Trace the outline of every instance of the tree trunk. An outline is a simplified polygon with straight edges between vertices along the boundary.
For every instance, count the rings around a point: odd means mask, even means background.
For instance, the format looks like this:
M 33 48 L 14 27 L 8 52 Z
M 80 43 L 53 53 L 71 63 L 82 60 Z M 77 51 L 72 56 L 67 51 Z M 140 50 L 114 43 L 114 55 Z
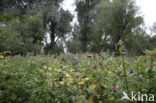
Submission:
M 56 43 L 55 42 L 55 32 L 56 24 L 52 21 L 51 20 L 50 33 L 51 42 L 50 45 L 50 51 L 51 49 L 53 53 L 54 51 L 55 48 L 54 47 Z

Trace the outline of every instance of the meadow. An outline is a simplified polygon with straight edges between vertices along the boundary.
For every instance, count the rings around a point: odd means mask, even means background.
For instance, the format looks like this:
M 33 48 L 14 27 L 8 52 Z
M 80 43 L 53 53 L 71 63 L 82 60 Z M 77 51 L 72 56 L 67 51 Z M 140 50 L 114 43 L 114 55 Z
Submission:
M 0 103 L 149 103 L 150 99 L 149 96 L 147 102 L 145 96 L 144 101 L 139 102 L 135 101 L 121 100 L 124 91 L 126 93 L 130 96 L 132 90 L 136 93 L 140 92 L 144 94 L 156 94 L 156 60 L 155 55 L 149 54 L 142 56 L 130 56 L 122 55 L 117 57 L 104 53 L 99 53 L 95 54 L 89 53 L 83 54 L 65 54 L 46 56 L 42 55 L 21 57 L 22 56 L 7 57 L 3 57 L 1 54 L 0 65 Z
M 150 7 L 145 9 L 137 3 L 139 0 L 0 0 L 0 103 L 156 103 L 156 32 L 156 23 L 154 23 L 154 17 L 150 16 L 149 21 L 144 14 L 142 14 L 145 10 L 152 12 L 152 0 L 147 1 L 143 3 L 145 7 Z M 144 1 L 140 0 L 140 5 Z M 150 25 L 145 22 L 150 21 Z

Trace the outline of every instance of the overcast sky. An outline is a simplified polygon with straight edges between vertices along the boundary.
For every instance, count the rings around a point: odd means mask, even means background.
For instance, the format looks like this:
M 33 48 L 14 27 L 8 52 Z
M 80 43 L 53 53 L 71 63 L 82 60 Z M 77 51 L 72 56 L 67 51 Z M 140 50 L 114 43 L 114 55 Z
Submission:
M 152 26 L 155 21 L 156 23 L 156 0 L 136 0 L 136 3 L 140 8 L 141 15 L 143 15 L 145 22 L 146 27 L 148 28 Z M 75 8 L 76 8 L 74 4 L 74 0 L 64 0 L 63 4 L 63 8 L 70 11 L 70 12 L 76 16 Z M 77 21 L 75 17 L 74 21 L 76 22 Z
M 156 0 L 136 0 L 137 5 L 140 6 L 140 11 L 141 11 L 145 21 L 145 23 L 147 27 L 152 26 L 155 21 L 156 23 Z

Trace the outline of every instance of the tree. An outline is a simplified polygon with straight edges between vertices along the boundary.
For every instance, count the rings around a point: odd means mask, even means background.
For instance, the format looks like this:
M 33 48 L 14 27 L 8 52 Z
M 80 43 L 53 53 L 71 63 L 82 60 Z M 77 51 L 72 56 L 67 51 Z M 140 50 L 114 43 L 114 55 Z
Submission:
M 156 23 L 154 23 L 151 29 L 151 32 L 154 34 L 152 35 L 156 35 Z
M 113 1 L 107 0 L 102 0 L 96 7 L 96 12 L 98 16 L 97 20 L 94 25 L 95 30 L 98 31 L 97 35 L 101 38 L 96 41 L 106 44 L 108 44 L 110 48 L 109 50 L 119 52 L 119 46 L 117 45 L 120 39 L 121 41 L 132 43 L 129 38 L 133 38 L 135 34 L 136 35 L 140 35 L 142 34 L 138 34 L 139 32 L 136 34 L 136 31 L 141 27 L 139 26 L 143 23 L 143 19 L 141 16 L 137 16 L 138 12 L 138 9 L 133 0 L 111 0 Z M 134 43 L 133 45 L 135 45 Z
M 0 31 L 1 31 L 0 36 L 0 47 L 2 48 L 1 51 L 11 51 L 12 54 L 19 54 L 19 53 L 24 55 L 28 52 L 33 52 L 35 54 L 39 53 L 41 50 L 42 43 L 41 45 L 41 43 L 43 39 L 45 33 L 44 30 L 42 16 L 41 14 L 36 14 L 38 15 L 31 16 L 25 19 L 19 19 L 15 18 L 5 24 L 5 26 L 1 26 Z
M 82 46 L 81 42 L 77 39 L 72 38 L 71 40 L 66 42 L 67 48 L 70 53 L 77 53 L 81 52 Z
M 91 32 L 91 28 L 90 28 L 92 24 L 92 22 L 95 20 L 93 20 L 95 17 L 94 12 L 94 8 L 96 5 L 100 0 L 76 0 L 76 2 L 75 3 L 77 8 L 76 9 L 77 13 L 78 11 L 78 20 L 79 24 L 80 32 L 79 40 L 81 41 L 83 46 L 82 48 L 83 50 L 81 51 L 85 52 L 87 51 L 88 45 L 89 40 L 88 37 L 89 36 Z
M 149 39 L 149 42 L 150 46 L 149 44 L 150 50 L 152 50 L 156 48 L 156 23 L 154 23 L 151 30 L 152 35 L 151 36 Z
M 37 0 L 1 0 L 0 7 L 0 14 L 4 12 L 8 12 L 12 14 L 13 16 L 24 17 L 25 13 L 26 15 L 26 10 L 30 5 L 36 1 Z
M 50 44 L 46 44 L 45 50 L 47 54 L 48 51 L 53 51 L 54 54 L 55 48 L 57 45 L 58 41 L 62 38 L 64 38 L 66 33 L 70 32 L 71 29 L 70 24 L 71 20 L 72 22 L 72 16 L 69 11 L 66 11 L 59 7 L 59 3 L 63 0 L 50 0 L 44 1 L 46 0 L 41 0 L 39 1 L 34 3 L 27 11 L 30 12 L 27 14 L 33 15 L 37 13 L 41 13 L 43 16 L 44 22 L 44 26 L 47 31 L 48 34 L 50 34 L 50 38 L 51 40 Z

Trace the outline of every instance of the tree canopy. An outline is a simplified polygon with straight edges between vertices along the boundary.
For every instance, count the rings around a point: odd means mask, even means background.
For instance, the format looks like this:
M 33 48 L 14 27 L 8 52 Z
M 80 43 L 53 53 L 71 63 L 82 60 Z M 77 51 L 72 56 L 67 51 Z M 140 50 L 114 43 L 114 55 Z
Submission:
M 70 25 L 73 19 L 73 15 L 68 10 L 64 10 L 61 5 L 63 0 L 7 0 L 1 0 L 0 7 L 0 52 L 9 51 L 12 55 L 19 54 L 25 55 L 28 53 L 32 53 L 36 55 L 42 52 L 46 54 L 51 53 L 58 53 L 63 52 L 66 50 L 71 53 L 84 52 L 93 52 L 98 53 L 103 51 L 105 52 L 118 53 L 119 51 L 120 45 L 117 44 L 121 41 L 124 42 L 124 46 L 126 51 L 130 53 L 141 54 L 143 50 L 148 49 L 152 49 L 156 48 L 155 44 L 156 44 L 155 36 L 150 36 L 146 31 L 143 17 L 139 15 L 139 7 L 135 5 L 135 0 L 75 0 L 75 4 L 76 8 L 78 24 Z M 154 24 L 151 30 L 152 35 L 156 33 L 156 24 Z

